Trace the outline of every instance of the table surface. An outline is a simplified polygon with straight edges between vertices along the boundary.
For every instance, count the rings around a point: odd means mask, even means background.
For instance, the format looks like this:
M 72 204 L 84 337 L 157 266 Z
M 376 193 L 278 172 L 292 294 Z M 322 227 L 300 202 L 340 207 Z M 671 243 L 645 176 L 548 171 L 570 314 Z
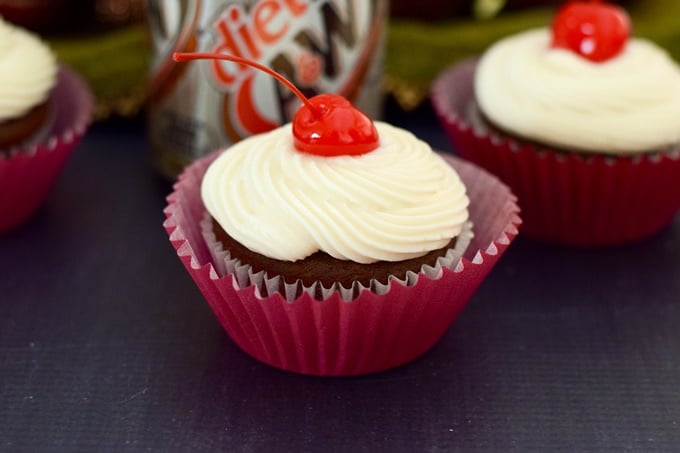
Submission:
M 80 144 L 43 208 L 26 226 L 0 238 L 0 451 L 519 451 L 678 451 L 680 444 L 680 220 L 651 240 L 619 248 L 574 249 L 517 238 L 441 341 L 421 359 L 391 371 L 355 378 L 317 378 L 286 373 L 256 362 L 237 348 L 223 331 L 175 254 L 162 227 L 165 198 L 172 186 L 152 169 L 142 119 L 112 121 L 94 125 Z M 439 150 L 452 150 L 428 106 L 408 115 L 388 108 L 387 120 L 412 130 Z

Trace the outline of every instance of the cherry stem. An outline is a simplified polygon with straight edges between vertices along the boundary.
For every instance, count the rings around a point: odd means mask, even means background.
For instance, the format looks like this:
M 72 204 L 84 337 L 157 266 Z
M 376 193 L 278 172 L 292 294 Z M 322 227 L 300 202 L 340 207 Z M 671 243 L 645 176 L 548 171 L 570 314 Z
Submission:
M 318 107 L 311 103 L 307 97 L 290 81 L 280 74 L 265 66 L 254 61 L 233 55 L 218 53 L 201 53 L 199 52 L 193 53 L 173 52 L 173 59 L 177 62 L 182 62 L 201 59 L 214 59 L 225 60 L 247 65 L 253 67 L 270 75 L 278 80 L 295 94 L 317 118 L 322 118 L 322 113 Z

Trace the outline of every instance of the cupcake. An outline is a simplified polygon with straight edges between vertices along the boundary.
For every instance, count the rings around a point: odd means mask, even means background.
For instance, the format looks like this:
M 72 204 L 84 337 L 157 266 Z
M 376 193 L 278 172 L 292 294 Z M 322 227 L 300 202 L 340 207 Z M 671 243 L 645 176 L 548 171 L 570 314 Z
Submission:
M 52 51 L 35 35 L 0 19 L 0 56 L 2 60 L 2 68 L 0 75 L 0 152 L 8 153 L 10 149 L 18 147 L 28 147 L 33 144 L 44 140 L 51 127 L 53 118 L 52 107 L 48 101 L 50 92 L 56 84 L 57 68 L 56 59 Z
M 38 37 L 0 19 L 0 96 L 0 233 L 9 230 L 23 223 L 40 206 L 69 155 L 90 121 L 92 101 L 88 88 L 74 72 L 64 67 L 59 67 L 52 52 Z
M 523 214 L 523 234 L 539 239 L 573 245 L 613 245 L 640 240 L 656 233 L 671 223 L 680 206 L 680 68 L 663 50 L 649 41 L 629 36 L 629 20 L 622 8 L 604 3 L 570 2 L 557 12 L 551 28 L 531 30 L 504 38 L 489 48 L 481 57 L 456 64 L 443 72 L 432 85 L 432 102 L 458 154 L 497 175 L 517 193 Z
M 517 233 L 518 209 L 508 188 L 482 170 L 451 157 L 442 157 L 407 131 L 379 122 L 374 123 L 337 95 L 320 95 L 304 102 L 291 124 L 247 139 L 195 162 L 184 171 L 168 199 L 165 227 L 178 254 L 228 334 L 246 352 L 260 361 L 285 370 L 314 375 L 354 375 L 380 371 L 406 363 L 423 354 L 437 342 Z

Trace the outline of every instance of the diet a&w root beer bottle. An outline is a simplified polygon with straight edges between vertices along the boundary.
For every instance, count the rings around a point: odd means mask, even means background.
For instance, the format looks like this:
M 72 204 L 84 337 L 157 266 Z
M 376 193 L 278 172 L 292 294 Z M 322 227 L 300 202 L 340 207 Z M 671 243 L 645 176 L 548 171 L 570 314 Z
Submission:
M 156 165 L 164 175 L 174 178 L 188 163 L 248 136 L 269 130 L 289 121 L 299 106 L 298 99 L 274 79 L 250 67 L 226 61 L 204 61 L 197 64 L 177 64 L 172 59 L 173 52 L 215 52 L 226 53 L 254 60 L 277 71 L 290 80 L 308 97 L 323 93 L 340 93 L 371 117 L 380 117 L 382 64 L 388 0 L 147 0 L 148 24 L 153 48 L 150 78 L 148 131 Z

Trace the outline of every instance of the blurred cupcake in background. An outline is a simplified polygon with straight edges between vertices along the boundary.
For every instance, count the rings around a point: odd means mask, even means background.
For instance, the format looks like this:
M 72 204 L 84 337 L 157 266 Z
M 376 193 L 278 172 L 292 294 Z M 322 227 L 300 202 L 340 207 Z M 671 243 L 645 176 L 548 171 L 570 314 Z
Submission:
M 558 11 L 550 28 L 530 30 L 504 38 L 492 46 L 479 58 L 458 63 L 441 73 L 432 85 L 432 102 L 458 154 L 494 173 L 514 189 L 523 211 L 523 234 L 540 239 L 583 246 L 612 245 L 640 240 L 656 233 L 671 223 L 680 206 L 680 68 L 661 48 L 646 40 L 629 37 L 630 18 L 620 7 L 605 3 L 570 2 Z
M 52 29 L 59 28 L 68 17 L 73 17 L 79 9 L 72 10 L 74 0 L 0 0 L 0 15 L 7 21 L 29 30 L 36 32 L 42 32 Z
M 81 33 L 97 29 L 118 27 L 143 20 L 143 0 L 0 0 L 0 15 L 7 21 L 29 30 L 43 34 Z
M 62 63 L 77 72 L 87 83 L 95 99 L 94 116 L 97 121 L 113 116 L 136 117 L 142 108 L 146 98 L 146 82 L 149 58 L 149 45 L 144 16 L 144 0 L 0 0 L 0 14 L 6 21 L 39 34 Z
M 52 51 L 38 36 L 0 18 L 0 232 L 4 232 L 20 225 L 30 217 L 42 203 L 60 172 L 68 157 L 90 122 L 93 102 L 89 89 L 79 76 L 69 69 L 59 65 Z
M 0 55 L 2 67 L 0 71 L 0 152 L 7 155 L 14 150 L 29 148 L 33 145 L 45 141 L 46 135 L 50 132 L 54 119 L 54 107 L 49 101 L 49 97 L 57 81 L 57 61 L 51 50 L 35 36 L 0 19 Z

